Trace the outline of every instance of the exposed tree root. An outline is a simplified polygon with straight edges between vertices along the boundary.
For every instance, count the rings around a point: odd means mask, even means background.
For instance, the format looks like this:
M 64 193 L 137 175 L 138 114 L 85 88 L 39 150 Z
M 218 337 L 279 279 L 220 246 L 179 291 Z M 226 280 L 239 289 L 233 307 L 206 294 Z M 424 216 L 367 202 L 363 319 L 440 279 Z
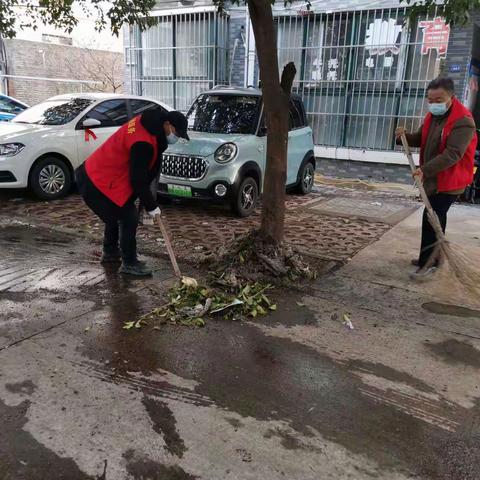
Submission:
M 311 280 L 316 278 L 316 272 L 295 249 L 288 245 L 283 244 L 277 244 L 257 231 L 252 231 L 246 235 L 235 239 L 231 243 L 220 249 L 215 259 L 211 262 L 210 266 L 220 283 L 225 282 L 230 285 L 236 281 L 260 281 L 279 285 L 283 285 L 304 280 Z

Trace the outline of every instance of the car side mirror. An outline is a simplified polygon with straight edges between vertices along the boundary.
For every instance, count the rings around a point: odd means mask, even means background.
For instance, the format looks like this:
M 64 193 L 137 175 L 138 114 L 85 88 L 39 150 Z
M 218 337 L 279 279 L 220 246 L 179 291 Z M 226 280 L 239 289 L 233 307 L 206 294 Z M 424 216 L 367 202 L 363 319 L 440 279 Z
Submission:
M 263 127 L 260 127 L 258 134 L 260 136 L 266 136 L 267 134 L 267 127 L 265 126 L 261 126 Z
M 101 122 L 99 120 L 92 118 L 86 118 L 82 123 L 82 127 L 85 128 L 90 128 L 97 127 L 101 126 Z

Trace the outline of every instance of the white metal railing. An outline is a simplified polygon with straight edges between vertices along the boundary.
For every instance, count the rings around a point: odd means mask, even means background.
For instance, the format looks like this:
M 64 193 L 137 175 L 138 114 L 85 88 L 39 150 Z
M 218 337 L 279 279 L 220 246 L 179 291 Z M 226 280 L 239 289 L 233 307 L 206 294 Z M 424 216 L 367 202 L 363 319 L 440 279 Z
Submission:
M 293 89 L 303 97 L 317 145 L 382 150 L 394 150 L 393 132 L 397 125 L 406 125 L 411 129 L 418 128 L 425 112 L 425 96 L 427 83 L 439 74 L 448 42 L 449 27 L 435 16 L 412 24 L 407 17 L 405 8 L 394 8 L 327 13 L 282 14 L 276 17 L 280 68 L 290 61 L 294 61 L 298 71 Z
M 149 96 L 163 101 L 178 110 L 186 111 L 199 93 L 216 85 L 228 82 L 228 67 L 227 63 L 229 35 L 229 20 L 226 14 L 218 12 L 215 8 L 203 7 L 182 10 L 155 12 L 156 24 L 142 33 L 138 27 L 130 28 L 130 37 L 125 53 L 131 93 Z

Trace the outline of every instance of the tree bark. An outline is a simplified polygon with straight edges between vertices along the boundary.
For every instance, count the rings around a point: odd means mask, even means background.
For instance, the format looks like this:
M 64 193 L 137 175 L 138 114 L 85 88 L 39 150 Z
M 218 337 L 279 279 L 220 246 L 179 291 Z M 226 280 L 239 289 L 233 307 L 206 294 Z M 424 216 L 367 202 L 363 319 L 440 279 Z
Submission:
M 284 237 L 285 201 L 285 191 L 287 171 L 288 123 L 290 89 L 296 72 L 293 62 L 286 66 L 282 75 L 282 82 L 280 82 L 277 52 L 277 38 L 271 4 L 271 0 L 248 0 L 248 6 L 256 43 L 267 130 L 267 145 L 265 177 L 263 187 L 263 202 L 261 224 L 261 232 L 265 238 L 274 243 L 280 243 Z

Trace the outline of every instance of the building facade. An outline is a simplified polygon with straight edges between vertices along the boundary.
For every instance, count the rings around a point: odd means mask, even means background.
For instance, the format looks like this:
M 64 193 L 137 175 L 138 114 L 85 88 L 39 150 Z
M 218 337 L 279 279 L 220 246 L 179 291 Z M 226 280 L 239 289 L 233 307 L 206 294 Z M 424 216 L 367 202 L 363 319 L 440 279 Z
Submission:
M 425 95 L 427 83 L 441 73 L 451 75 L 456 81 L 459 97 L 463 94 L 471 46 L 468 42 L 471 25 L 453 30 L 437 15 L 416 20 L 409 19 L 405 5 L 393 0 L 370 1 L 366 0 L 312 0 L 310 10 L 301 2 L 294 2 L 286 8 L 281 0 L 274 8 L 280 69 L 291 60 L 298 67 L 293 89 L 303 97 L 314 134 L 317 158 L 397 164 L 406 164 L 403 155 L 394 144 L 394 129 L 401 124 L 414 129 L 419 128 L 426 109 Z M 258 70 L 253 33 L 245 7 L 231 6 L 221 13 L 208 1 L 190 1 L 187 6 L 181 2 L 174 8 L 160 8 L 152 12 L 158 21 L 153 27 L 143 32 L 134 27 L 124 36 L 128 87 L 134 93 L 152 96 L 186 112 L 197 94 L 220 83 L 241 86 L 258 85 Z

